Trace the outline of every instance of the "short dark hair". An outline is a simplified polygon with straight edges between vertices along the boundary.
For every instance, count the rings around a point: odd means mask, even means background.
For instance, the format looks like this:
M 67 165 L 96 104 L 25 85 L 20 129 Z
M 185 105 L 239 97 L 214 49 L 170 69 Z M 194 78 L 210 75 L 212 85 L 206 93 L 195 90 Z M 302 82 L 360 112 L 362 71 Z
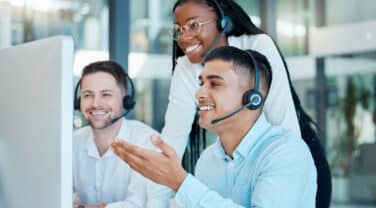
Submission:
M 116 83 L 122 87 L 125 93 L 127 90 L 127 78 L 128 74 L 126 73 L 124 69 L 121 65 L 114 61 L 99 61 L 90 64 L 84 67 L 81 78 L 81 82 L 86 75 L 92 74 L 98 72 L 102 72 L 107 73 L 113 76 L 116 81 Z
M 270 87 L 272 78 L 272 71 L 269 62 L 265 56 L 258 52 L 253 50 L 242 50 L 235 47 L 229 46 L 225 46 L 214 49 L 210 52 L 205 59 L 203 63 L 204 64 L 215 59 L 219 59 L 227 62 L 231 62 L 234 68 L 233 69 L 237 72 L 241 72 L 240 76 L 244 75 L 244 73 L 247 75 L 249 83 L 254 83 L 255 72 L 254 65 L 257 64 L 259 71 L 260 89 L 264 89 L 266 95 Z M 253 63 L 251 56 L 252 55 L 257 63 Z

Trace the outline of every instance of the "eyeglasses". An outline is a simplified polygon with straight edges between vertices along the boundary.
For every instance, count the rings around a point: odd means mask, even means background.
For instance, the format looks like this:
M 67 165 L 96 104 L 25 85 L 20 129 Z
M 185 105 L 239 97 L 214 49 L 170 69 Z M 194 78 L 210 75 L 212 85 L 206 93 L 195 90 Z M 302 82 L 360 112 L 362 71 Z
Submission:
M 185 33 L 191 35 L 189 36 L 194 36 L 199 34 L 201 31 L 203 25 L 210 23 L 215 21 L 216 20 L 211 20 L 203 22 L 199 22 L 198 20 L 189 20 L 185 25 L 181 26 L 177 25 L 179 24 L 174 24 L 174 26 L 170 31 L 170 32 L 173 36 L 174 40 L 176 40 L 180 39 L 184 32 Z

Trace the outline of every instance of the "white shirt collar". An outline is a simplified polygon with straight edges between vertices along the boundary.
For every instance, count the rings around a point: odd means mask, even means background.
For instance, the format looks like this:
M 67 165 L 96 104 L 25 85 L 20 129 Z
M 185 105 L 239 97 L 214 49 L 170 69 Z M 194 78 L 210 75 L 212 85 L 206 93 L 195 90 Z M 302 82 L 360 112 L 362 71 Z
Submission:
M 95 143 L 92 129 L 90 127 L 90 131 L 88 132 L 86 146 L 85 145 L 85 149 L 87 152 L 88 156 L 93 157 L 97 159 L 99 159 L 102 157 L 100 157 L 98 149 Z M 128 139 L 129 135 L 129 129 L 127 128 L 126 121 L 123 117 L 122 120 L 122 122 L 118 134 L 114 139 L 119 138 L 124 139 Z M 114 155 L 114 153 L 112 150 L 112 148 L 109 148 L 103 156 L 103 158 L 106 157 L 108 157 Z

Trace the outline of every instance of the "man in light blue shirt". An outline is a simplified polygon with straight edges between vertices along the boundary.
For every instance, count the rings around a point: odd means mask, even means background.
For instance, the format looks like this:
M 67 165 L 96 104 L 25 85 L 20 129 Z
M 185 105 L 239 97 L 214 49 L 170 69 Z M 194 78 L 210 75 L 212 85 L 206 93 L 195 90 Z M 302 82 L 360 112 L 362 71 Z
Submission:
M 143 175 L 176 191 L 175 200 L 180 207 L 254 207 L 273 208 L 278 207 L 295 208 L 315 208 L 316 182 L 316 170 L 309 149 L 301 139 L 291 131 L 269 124 L 262 112 L 262 105 L 270 86 L 271 80 L 271 71 L 269 63 L 263 55 L 251 50 L 245 51 L 233 47 L 227 46 L 215 49 L 205 59 L 204 68 L 200 76 L 200 88 L 196 95 L 199 102 L 200 126 L 212 130 L 219 135 L 217 141 L 203 152 L 196 166 L 195 176 L 188 174 L 182 167 L 176 153 L 158 137 L 153 137 L 152 141 L 162 152 L 153 152 L 118 140 L 112 145 L 116 153 L 132 167 Z

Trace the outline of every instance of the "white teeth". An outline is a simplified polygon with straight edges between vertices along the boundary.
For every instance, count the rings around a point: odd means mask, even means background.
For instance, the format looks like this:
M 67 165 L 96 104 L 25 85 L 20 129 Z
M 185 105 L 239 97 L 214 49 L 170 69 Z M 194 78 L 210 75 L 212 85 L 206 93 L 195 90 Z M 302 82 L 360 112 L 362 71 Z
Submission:
M 200 111 L 209 111 L 213 109 L 213 106 L 200 106 Z
M 199 44 L 198 44 L 196 45 L 195 45 L 188 47 L 185 49 L 185 53 L 188 53 L 198 48 L 199 46 Z
M 95 111 L 91 113 L 93 114 L 91 115 L 97 116 L 101 116 L 107 114 L 103 111 Z

